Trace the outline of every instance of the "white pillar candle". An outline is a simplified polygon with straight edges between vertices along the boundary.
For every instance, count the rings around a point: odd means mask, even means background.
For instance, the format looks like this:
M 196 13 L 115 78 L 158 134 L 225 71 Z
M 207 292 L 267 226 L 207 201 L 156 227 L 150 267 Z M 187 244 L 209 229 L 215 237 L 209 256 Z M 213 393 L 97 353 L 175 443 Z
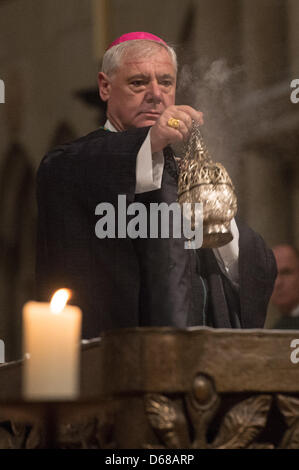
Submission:
M 65 305 L 70 292 L 65 289 L 61 289 L 54 295 L 50 304 L 46 303 L 30 302 L 26 303 L 23 308 L 23 347 L 25 355 L 23 374 L 23 393 L 25 398 L 31 400 L 38 400 L 75 399 L 79 393 L 79 369 L 81 328 L 82 312 L 78 307 Z

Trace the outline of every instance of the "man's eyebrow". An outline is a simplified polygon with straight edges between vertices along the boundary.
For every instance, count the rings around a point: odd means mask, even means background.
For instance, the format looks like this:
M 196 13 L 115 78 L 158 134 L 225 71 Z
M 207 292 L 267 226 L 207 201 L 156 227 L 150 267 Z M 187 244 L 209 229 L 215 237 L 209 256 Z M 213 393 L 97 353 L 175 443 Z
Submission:
M 167 79 L 174 80 L 175 78 L 173 75 L 169 74 L 161 74 L 163 75 L 158 75 L 158 78 L 161 79 Z
M 149 80 L 151 75 L 140 73 L 128 77 L 128 81 L 141 79 L 145 80 Z M 161 74 L 163 75 L 158 75 L 158 79 L 161 80 L 161 79 L 163 80 L 167 79 L 173 81 L 175 80 L 175 77 L 173 75 L 169 74 Z
M 140 79 L 149 80 L 149 75 L 144 74 L 140 73 L 138 74 L 136 74 L 132 76 L 129 76 L 128 79 L 129 81 L 132 80 Z

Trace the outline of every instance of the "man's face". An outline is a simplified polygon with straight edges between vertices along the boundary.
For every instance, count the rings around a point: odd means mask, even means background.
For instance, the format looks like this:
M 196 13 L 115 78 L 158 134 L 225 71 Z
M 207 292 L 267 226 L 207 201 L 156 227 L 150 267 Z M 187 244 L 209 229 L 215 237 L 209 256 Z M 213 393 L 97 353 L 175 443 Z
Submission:
M 165 48 L 158 45 L 154 45 L 156 50 L 152 55 L 144 57 L 134 57 L 133 51 L 129 51 L 122 60 L 120 67 L 110 79 L 105 74 L 99 74 L 99 86 L 102 99 L 108 103 L 107 112 L 107 117 L 117 130 L 125 130 L 134 127 L 144 127 L 154 125 L 161 114 L 167 107 L 175 103 L 176 73 L 170 56 Z
M 293 308 L 295 308 L 299 303 L 299 260 L 292 248 L 288 246 L 277 246 L 273 251 L 276 259 L 278 274 L 271 299 L 272 303 L 284 314 L 289 314 Z

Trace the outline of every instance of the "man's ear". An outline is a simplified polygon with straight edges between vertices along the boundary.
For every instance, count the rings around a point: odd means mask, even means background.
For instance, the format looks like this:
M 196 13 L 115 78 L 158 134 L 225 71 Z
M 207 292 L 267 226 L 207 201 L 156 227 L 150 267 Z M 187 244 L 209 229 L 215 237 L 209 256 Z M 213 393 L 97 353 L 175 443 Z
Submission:
M 108 76 L 102 72 L 99 72 L 98 77 L 98 84 L 99 92 L 101 99 L 105 102 L 107 102 L 108 101 L 110 97 L 111 87 L 111 82 Z

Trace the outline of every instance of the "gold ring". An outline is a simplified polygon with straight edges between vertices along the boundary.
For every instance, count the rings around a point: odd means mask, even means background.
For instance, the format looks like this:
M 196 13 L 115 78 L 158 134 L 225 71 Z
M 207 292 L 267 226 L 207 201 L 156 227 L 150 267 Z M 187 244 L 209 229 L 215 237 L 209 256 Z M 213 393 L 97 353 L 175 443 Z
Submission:
M 180 125 L 180 121 L 179 120 L 174 118 L 170 118 L 167 123 L 168 126 L 175 129 L 179 129 Z

